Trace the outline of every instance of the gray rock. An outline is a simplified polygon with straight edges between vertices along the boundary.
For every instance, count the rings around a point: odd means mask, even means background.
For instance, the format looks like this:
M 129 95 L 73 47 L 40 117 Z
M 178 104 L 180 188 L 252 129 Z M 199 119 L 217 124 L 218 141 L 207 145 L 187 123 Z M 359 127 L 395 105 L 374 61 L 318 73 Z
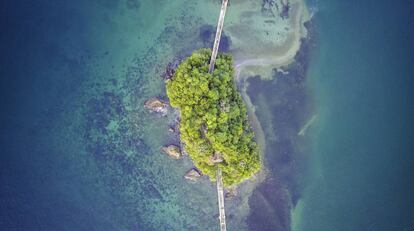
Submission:
M 193 168 L 187 172 L 184 177 L 186 180 L 191 181 L 197 181 L 202 175 L 198 169 L 194 168 Z
M 230 199 L 236 197 L 238 193 L 237 190 L 237 188 L 235 187 L 231 187 L 227 189 L 226 188 L 225 197 L 226 199 Z
M 168 104 L 165 102 L 155 97 L 151 98 L 146 101 L 145 102 L 144 106 L 149 110 L 154 112 L 159 113 L 163 115 L 166 115 L 168 111 Z
M 174 145 L 170 145 L 163 147 L 161 150 L 169 156 L 174 159 L 180 159 L 182 155 L 181 150 L 178 146 Z
M 211 165 L 213 165 L 217 163 L 220 163 L 224 161 L 222 154 L 218 152 L 215 152 L 214 155 L 209 158 L 209 161 Z

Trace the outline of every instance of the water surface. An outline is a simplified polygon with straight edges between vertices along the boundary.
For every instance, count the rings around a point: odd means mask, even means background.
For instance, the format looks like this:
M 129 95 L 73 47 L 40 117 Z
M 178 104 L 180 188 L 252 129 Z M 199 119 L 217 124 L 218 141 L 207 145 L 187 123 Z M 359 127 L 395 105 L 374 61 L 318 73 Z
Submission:
M 162 146 L 171 142 L 177 142 L 177 138 L 167 132 L 174 119 L 174 114 L 162 118 L 146 111 L 143 106 L 145 100 L 154 96 L 165 97 L 164 83 L 161 76 L 167 63 L 184 57 L 194 49 L 210 46 L 220 6 L 219 1 L 165 0 L 119 0 L 65 1 L 59 0 L 5 1 L 0 4 L 2 33 L 0 43 L 2 53 L 0 70 L 1 78 L 1 141 L 0 172 L 1 188 L 0 229 L 5 230 L 218 230 L 215 186 L 205 178 L 195 184 L 189 184 L 183 180 L 183 175 L 193 165 L 188 158 L 176 161 L 170 159 L 159 151 Z M 247 0 L 230 4 L 223 49 L 239 55 L 250 52 L 255 55 L 271 44 L 272 49 L 289 42 L 292 35 L 290 21 L 275 17 L 272 23 L 267 23 L 261 11 L 261 2 Z M 234 230 L 249 230 L 246 218 L 250 212 L 248 196 L 255 184 L 247 184 L 239 197 L 227 203 L 228 227 Z M 300 4 L 295 4 L 293 9 L 299 9 Z
M 412 134 L 414 111 L 412 102 L 413 74 L 413 30 L 414 8 L 410 1 L 318 1 L 319 12 L 314 16 L 319 29 L 318 51 L 311 63 L 310 83 L 314 92 L 319 113 L 317 121 L 310 134 L 313 144 L 312 175 L 306 179 L 309 185 L 295 211 L 295 230 L 307 231 L 342 230 L 414 230 L 414 224 L 412 170 L 414 166 Z

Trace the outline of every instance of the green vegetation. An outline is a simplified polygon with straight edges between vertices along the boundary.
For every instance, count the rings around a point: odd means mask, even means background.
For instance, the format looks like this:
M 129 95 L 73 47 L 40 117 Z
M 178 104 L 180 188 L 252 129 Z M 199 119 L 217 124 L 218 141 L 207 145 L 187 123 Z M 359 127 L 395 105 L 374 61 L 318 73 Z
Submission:
M 247 118 L 247 109 L 233 82 L 234 71 L 232 57 L 226 54 L 219 54 L 212 74 L 208 74 L 208 66 L 212 50 L 206 49 L 197 51 L 179 65 L 172 79 L 166 83 L 168 97 L 172 106 L 180 109 L 181 115 L 181 122 L 180 126 L 181 138 L 185 145 L 186 150 L 193 160 L 197 168 L 205 174 L 209 175 L 211 180 L 215 180 L 217 163 L 222 170 L 224 185 L 228 186 L 239 183 L 248 178 L 260 170 L 261 165 L 258 147 L 254 139 L 254 135 Z

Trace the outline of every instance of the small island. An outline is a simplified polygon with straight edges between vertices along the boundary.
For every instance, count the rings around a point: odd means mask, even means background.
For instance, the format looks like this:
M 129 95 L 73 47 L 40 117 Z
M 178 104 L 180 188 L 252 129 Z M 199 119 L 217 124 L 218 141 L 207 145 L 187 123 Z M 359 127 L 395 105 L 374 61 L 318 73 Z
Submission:
M 181 142 L 196 166 L 202 173 L 208 175 L 213 182 L 216 178 L 217 167 L 221 168 L 224 186 L 235 185 L 249 178 L 260 170 L 261 164 L 258 146 L 254 138 L 254 134 L 247 118 L 247 110 L 241 96 L 237 90 L 233 80 L 234 72 L 232 56 L 227 54 L 218 54 L 213 72 L 209 74 L 209 62 L 212 54 L 210 49 L 202 49 L 195 52 L 180 64 L 171 79 L 167 80 L 166 87 L 171 106 L 179 109 L 181 114 L 180 127 Z

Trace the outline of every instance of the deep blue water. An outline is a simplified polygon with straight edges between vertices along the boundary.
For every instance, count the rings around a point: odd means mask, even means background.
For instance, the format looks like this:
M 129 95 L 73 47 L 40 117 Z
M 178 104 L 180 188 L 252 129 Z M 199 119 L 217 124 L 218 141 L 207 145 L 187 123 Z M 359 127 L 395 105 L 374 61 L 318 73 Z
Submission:
M 84 174 L 83 170 L 76 169 L 76 164 L 69 156 L 77 154 L 79 144 L 69 132 L 59 125 L 63 112 L 69 113 L 74 105 L 68 104 L 76 94 L 76 89 L 88 76 L 78 61 L 67 56 L 68 46 L 73 54 L 87 53 L 89 45 L 82 36 L 86 25 L 84 15 L 77 13 L 76 9 L 89 6 L 79 1 L 76 7 L 74 1 L 70 4 L 66 1 L 4 1 L 0 4 L 2 32 L 0 36 L 1 58 L 0 70 L 1 82 L 1 114 L 0 189 L 0 230 L 113 230 L 113 226 L 107 218 L 111 215 L 103 203 L 105 195 L 99 192 L 92 174 Z M 96 171 L 91 164 L 90 172 Z
M 316 15 L 315 19 L 319 32 L 318 50 L 311 63 L 310 83 L 314 92 L 319 113 L 318 121 L 311 135 L 314 145 L 313 178 L 308 178 L 308 189 L 303 196 L 304 207 L 302 212 L 300 230 L 310 231 L 347 230 L 414 230 L 414 186 L 412 182 L 414 163 L 413 123 L 414 113 L 413 95 L 414 79 L 413 63 L 414 57 L 414 5 L 409 1 L 342 1 L 318 1 L 319 11 Z

